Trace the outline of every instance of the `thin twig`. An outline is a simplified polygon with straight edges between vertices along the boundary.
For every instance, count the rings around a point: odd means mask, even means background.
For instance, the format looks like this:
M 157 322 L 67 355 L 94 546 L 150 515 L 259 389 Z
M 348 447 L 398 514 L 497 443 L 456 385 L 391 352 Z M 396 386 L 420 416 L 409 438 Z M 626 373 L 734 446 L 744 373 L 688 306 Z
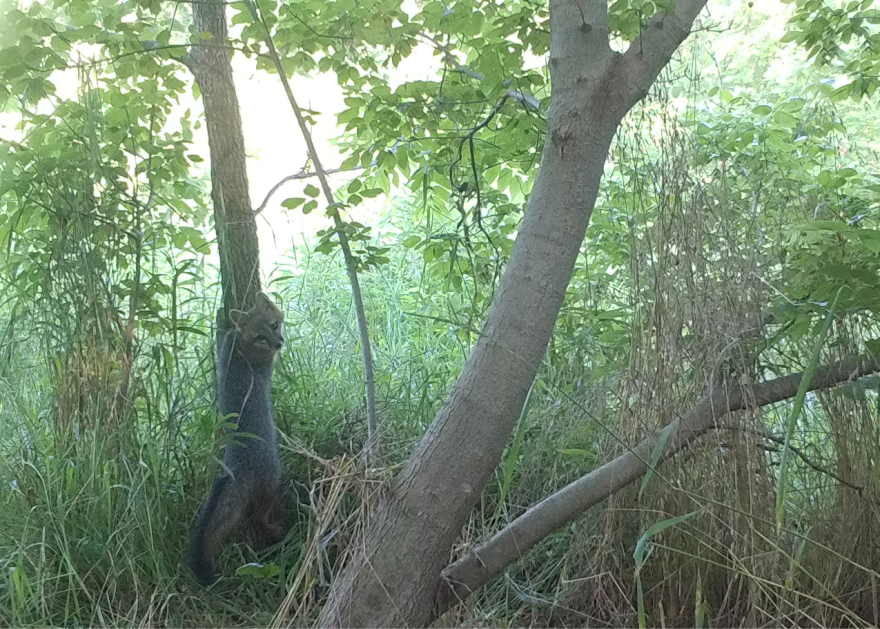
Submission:
M 300 180 L 309 178 L 319 176 L 319 172 L 311 171 L 313 172 L 300 173 L 282 178 L 275 186 L 270 189 L 261 205 L 253 211 L 255 215 L 260 214 L 266 207 L 271 197 L 287 182 L 295 180 Z M 326 175 L 345 172 L 349 172 L 366 169 L 366 166 L 357 166 L 353 168 L 337 168 L 324 171 Z M 375 159 L 371 165 L 372 166 L 376 164 Z
M 368 436 L 365 451 L 368 463 L 375 459 L 379 452 L 378 422 L 375 404 L 375 386 L 372 355 L 369 334 L 364 305 L 357 272 L 357 263 L 352 253 L 338 210 L 331 213 L 345 261 L 351 287 L 362 350 L 365 369 L 365 384 Z M 262 17 L 254 3 L 249 0 L 246 3 L 255 21 L 259 21 L 264 28 L 264 39 L 280 79 L 305 141 L 328 206 L 335 202 L 326 172 L 322 167 L 318 154 L 308 127 L 296 100 L 275 46 L 268 25 Z
M 822 466 L 814 462 L 801 450 L 789 444 L 788 449 L 800 458 L 807 466 L 820 473 L 825 475 L 850 488 L 860 493 L 864 490 L 864 486 L 856 484 L 847 480 L 829 469 Z M 785 445 L 785 439 L 764 431 L 749 429 L 743 429 L 732 427 L 718 427 L 725 430 L 737 430 L 750 433 L 767 440 L 781 445 Z M 763 446 L 766 451 L 775 452 L 779 452 L 778 449 Z

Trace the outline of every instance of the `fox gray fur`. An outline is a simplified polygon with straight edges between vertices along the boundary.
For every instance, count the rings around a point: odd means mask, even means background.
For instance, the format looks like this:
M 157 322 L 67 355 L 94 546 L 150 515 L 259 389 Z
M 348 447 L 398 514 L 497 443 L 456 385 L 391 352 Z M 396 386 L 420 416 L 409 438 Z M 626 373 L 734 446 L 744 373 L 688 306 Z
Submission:
M 269 545 L 282 540 L 286 532 L 279 516 L 282 476 L 271 395 L 271 378 L 276 354 L 283 343 L 283 314 L 265 294 L 258 293 L 254 307 L 248 311 L 232 310 L 229 315 L 232 326 L 218 343 L 217 382 L 218 403 L 221 414 L 237 425 L 237 432 L 225 447 L 222 472 L 214 482 L 211 492 L 203 504 L 191 533 L 190 546 L 190 566 L 198 581 L 206 586 L 214 582 L 214 558 L 224 543 L 234 534 L 246 532 L 251 541 L 259 545 Z

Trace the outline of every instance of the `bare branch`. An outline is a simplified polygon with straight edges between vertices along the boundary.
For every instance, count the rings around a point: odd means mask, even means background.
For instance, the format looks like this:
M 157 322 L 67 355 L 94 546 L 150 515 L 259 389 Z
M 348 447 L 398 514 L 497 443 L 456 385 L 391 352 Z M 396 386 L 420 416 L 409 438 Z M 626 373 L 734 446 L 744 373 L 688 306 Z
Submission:
M 699 400 L 690 411 L 627 452 L 566 486 L 532 507 L 478 548 L 470 551 L 443 571 L 444 583 L 438 593 L 435 613 L 439 615 L 458 601 L 466 599 L 476 590 L 489 582 L 548 535 L 644 475 L 648 470 L 653 451 L 665 433 L 669 433 L 660 461 L 667 459 L 700 436 L 716 428 L 719 420 L 726 414 L 744 409 L 769 405 L 795 396 L 803 374 L 796 374 L 755 385 L 742 385 L 727 391 L 714 390 Z M 836 363 L 818 367 L 810 383 L 810 390 L 826 389 L 880 370 L 877 358 L 851 356 Z
M 373 360 L 368 326 L 357 269 L 357 261 L 352 253 L 345 227 L 336 208 L 331 214 L 339 243 L 345 261 L 353 298 L 365 370 L 365 396 L 368 430 L 368 438 L 364 449 L 370 462 L 380 453 L 378 420 L 375 401 L 375 381 L 373 369 Z M 264 30 L 264 39 L 301 132 L 305 141 L 326 201 L 329 208 L 335 202 L 326 171 L 322 165 L 311 134 L 301 110 L 296 100 L 272 38 L 270 28 L 251 0 L 245 0 L 255 22 L 260 22 Z
M 255 215 L 260 214 L 266 207 L 271 197 L 287 182 L 295 180 L 300 180 L 320 176 L 318 172 L 313 171 L 293 175 L 285 177 L 272 187 L 265 197 L 263 202 L 258 208 L 253 211 Z M 367 167 L 361 166 L 345 169 L 341 168 L 329 169 L 324 171 L 325 175 L 347 172 L 351 172 L 365 169 Z M 371 166 L 376 163 L 375 160 Z
M 860 493 L 864 490 L 864 486 L 856 484 L 842 477 L 831 470 L 812 461 L 805 452 L 789 444 L 787 448 L 800 458 L 803 463 L 814 470 L 835 480 L 841 484 Z M 785 439 L 767 432 L 758 430 L 751 430 L 752 433 L 762 438 L 784 446 L 785 444 Z M 779 448 L 774 448 L 764 445 L 765 451 L 779 452 Z M 725 429 L 733 430 L 736 428 L 730 427 Z

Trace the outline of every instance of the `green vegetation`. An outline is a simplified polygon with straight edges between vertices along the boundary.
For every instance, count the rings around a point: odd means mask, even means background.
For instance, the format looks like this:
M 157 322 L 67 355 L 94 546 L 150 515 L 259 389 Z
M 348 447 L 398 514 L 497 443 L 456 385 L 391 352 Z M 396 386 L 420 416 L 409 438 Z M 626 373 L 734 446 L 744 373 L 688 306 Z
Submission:
M 284 466 L 299 501 L 294 529 L 281 546 L 261 555 L 239 543 L 220 555 L 218 585 L 200 589 L 186 566 L 189 527 L 219 468 L 221 436 L 214 389 L 214 320 L 221 296 L 207 148 L 184 56 L 211 37 L 192 31 L 189 4 L 151 0 L 0 2 L 0 626 L 304 626 L 315 624 L 351 541 L 441 407 L 478 336 L 510 255 L 542 153 L 549 101 L 547 8 L 531 1 L 442 2 L 258 2 L 289 75 L 335 74 L 344 98 L 336 145 L 343 157 L 336 204 L 325 208 L 312 179 L 298 180 L 290 197 L 272 196 L 273 217 L 324 213 L 319 230 L 263 268 L 263 288 L 284 306 L 287 336 L 274 373 L 274 401 Z M 507 450 L 451 554 L 454 559 L 555 491 L 610 460 L 688 411 L 705 392 L 809 371 L 847 355 L 880 352 L 880 121 L 877 116 L 880 10 L 865 2 L 710 2 L 714 28 L 692 36 L 617 132 L 592 218 L 549 347 Z M 440 620 L 439 626 L 764 626 L 876 626 L 879 621 L 880 376 L 867 376 L 838 387 L 718 418 L 718 428 L 665 464 L 654 454 L 651 473 L 548 537 L 504 574 Z M 367 437 L 361 348 L 346 269 L 338 253 L 336 213 L 357 257 L 375 365 L 383 456 L 367 465 L 361 453 Z M 248 2 L 230 4 L 230 47 L 261 73 L 276 72 Z M 669 2 L 611 2 L 610 29 L 620 47 Z M 425 75 L 406 81 L 400 63 L 419 54 Z M 279 86 L 277 103 L 247 116 L 288 115 Z

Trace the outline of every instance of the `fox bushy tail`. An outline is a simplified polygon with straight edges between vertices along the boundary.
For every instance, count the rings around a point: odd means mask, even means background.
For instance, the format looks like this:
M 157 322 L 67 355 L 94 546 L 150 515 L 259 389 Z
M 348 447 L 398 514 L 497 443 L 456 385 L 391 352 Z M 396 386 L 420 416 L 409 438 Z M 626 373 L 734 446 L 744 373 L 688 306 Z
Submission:
M 214 559 L 217 553 L 230 534 L 238 529 L 245 515 L 248 502 L 247 496 L 239 484 L 235 483 L 229 475 L 223 474 L 214 481 L 211 492 L 202 506 L 190 538 L 190 567 L 199 583 L 206 586 L 214 582 Z

